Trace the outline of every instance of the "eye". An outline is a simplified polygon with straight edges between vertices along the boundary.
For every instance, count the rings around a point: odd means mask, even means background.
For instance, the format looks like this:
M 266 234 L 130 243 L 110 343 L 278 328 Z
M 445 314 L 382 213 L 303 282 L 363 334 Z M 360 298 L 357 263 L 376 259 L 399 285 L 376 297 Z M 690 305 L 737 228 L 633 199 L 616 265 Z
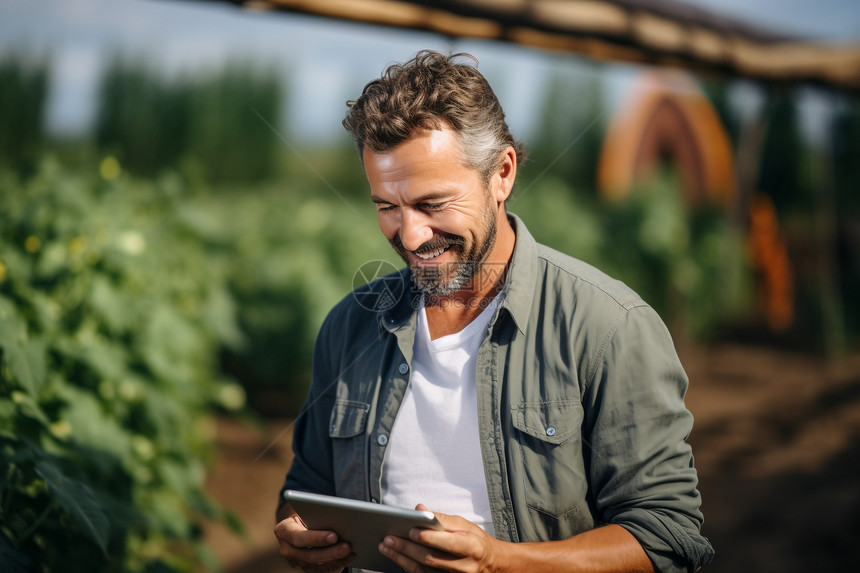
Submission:
M 444 203 L 422 203 L 421 205 L 420 203 L 420 208 L 424 210 L 436 210 L 441 209 L 444 205 Z
M 378 203 L 377 208 L 378 213 L 382 213 L 389 212 L 393 211 L 396 207 L 395 205 L 387 205 L 379 204 Z

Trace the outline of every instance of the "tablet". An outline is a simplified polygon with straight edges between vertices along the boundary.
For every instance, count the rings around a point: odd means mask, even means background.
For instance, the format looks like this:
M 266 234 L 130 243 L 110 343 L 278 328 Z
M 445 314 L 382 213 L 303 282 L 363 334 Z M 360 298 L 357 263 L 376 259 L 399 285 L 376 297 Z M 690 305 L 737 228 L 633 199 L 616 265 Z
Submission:
M 408 509 L 355 500 L 291 490 L 286 490 L 283 495 L 286 501 L 290 503 L 309 529 L 335 531 L 338 535 L 340 541 L 348 541 L 357 557 L 349 564 L 350 568 L 365 569 L 387 573 L 402 573 L 403 569 L 381 554 L 378 549 L 378 544 L 389 534 L 408 539 L 409 529 L 416 527 L 443 530 L 442 526 L 431 512 Z

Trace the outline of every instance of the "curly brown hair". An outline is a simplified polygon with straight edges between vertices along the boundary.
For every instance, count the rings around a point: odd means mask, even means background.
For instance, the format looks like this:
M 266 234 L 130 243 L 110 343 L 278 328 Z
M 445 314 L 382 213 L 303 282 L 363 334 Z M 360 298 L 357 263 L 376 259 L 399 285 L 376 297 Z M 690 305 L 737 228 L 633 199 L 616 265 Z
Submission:
M 350 110 L 343 122 L 344 127 L 354 138 L 361 159 L 365 146 L 378 154 L 389 151 L 407 139 L 418 129 L 440 129 L 448 127 L 458 134 L 462 149 L 464 164 L 480 173 L 486 181 L 501 164 L 501 154 L 509 145 L 515 149 L 518 165 L 523 162 L 526 155 L 520 143 L 515 141 L 508 128 L 501 105 L 486 79 L 474 66 L 455 62 L 458 57 L 471 58 L 476 65 L 478 60 L 469 54 L 456 54 L 449 56 L 430 50 L 422 50 L 410 61 L 389 66 L 381 77 L 368 83 L 357 100 L 346 102 Z

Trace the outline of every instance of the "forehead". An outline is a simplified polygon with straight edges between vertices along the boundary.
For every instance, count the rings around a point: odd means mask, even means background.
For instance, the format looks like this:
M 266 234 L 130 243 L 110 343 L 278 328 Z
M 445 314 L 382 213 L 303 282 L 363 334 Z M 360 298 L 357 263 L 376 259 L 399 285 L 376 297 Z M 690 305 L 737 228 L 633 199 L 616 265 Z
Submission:
M 389 193 L 424 193 L 428 191 L 460 187 L 471 184 L 479 179 L 478 173 L 463 164 L 460 141 L 455 132 L 447 128 L 439 130 L 420 130 L 408 139 L 389 151 L 380 153 L 364 148 L 363 153 L 365 171 L 373 193 L 380 196 Z
M 456 134 L 448 128 L 432 130 L 422 129 L 417 130 L 407 139 L 389 150 L 381 152 L 374 151 L 367 147 L 363 148 L 363 158 L 365 165 L 369 163 L 374 170 L 384 174 L 414 167 L 419 167 L 425 164 L 459 162 L 461 149 L 459 140 Z

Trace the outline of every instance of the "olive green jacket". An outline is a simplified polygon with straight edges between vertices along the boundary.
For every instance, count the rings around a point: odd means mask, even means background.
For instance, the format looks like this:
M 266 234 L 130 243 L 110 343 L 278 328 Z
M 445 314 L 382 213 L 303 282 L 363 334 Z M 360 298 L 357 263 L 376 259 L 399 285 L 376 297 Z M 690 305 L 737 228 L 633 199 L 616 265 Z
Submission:
M 559 540 L 610 522 L 624 527 L 638 539 L 658 571 L 694 570 L 711 560 L 713 549 L 700 532 L 702 517 L 692 452 L 685 441 L 692 427 L 692 416 L 683 403 L 688 382 L 669 334 L 659 317 L 634 291 L 585 263 L 538 244 L 518 218 L 510 216 L 516 232 L 516 245 L 497 309 L 477 356 L 476 379 L 480 442 L 496 538 L 513 542 Z M 419 293 L 405 268 L 353 292 L 335 307 L 324 322 L 315 346 L 313 378 L 306 404 L 296 421 L 293 442 L 295 457 L 283 487 L 377 502 L 381 497 L 382 467 L 389 435 L 409 381 Z

